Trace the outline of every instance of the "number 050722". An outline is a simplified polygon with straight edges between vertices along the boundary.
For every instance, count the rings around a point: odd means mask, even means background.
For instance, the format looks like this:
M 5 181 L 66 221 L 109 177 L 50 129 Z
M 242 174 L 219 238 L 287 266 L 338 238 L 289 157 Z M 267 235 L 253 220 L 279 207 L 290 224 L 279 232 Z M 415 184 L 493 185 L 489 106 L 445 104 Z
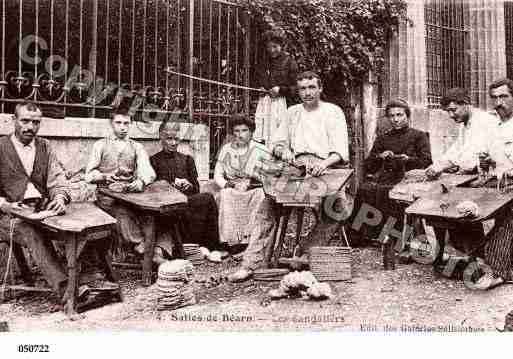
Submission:
M 44 352 L 49 352 L 49 345 L 43 344 L 19 344 L 17 348 L 18 352 L 25 353 Z

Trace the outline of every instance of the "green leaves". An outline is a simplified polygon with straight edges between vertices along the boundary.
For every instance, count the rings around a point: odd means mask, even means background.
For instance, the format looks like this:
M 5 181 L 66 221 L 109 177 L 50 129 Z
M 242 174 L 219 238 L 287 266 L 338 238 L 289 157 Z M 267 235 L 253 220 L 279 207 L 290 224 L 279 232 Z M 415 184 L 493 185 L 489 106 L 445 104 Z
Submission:
M 258 29 L 257 34 L 269 29 L 280 30 L 288 40 L 287 51 L 294 56 L 302 70 L 310 69 L 320 72 L 321 76 L 326 79 L 325 88 L 328 92 L 361 77 L 369 70 L 379 70 L 384 62 L 384 50 L 388 34 L 396 28 L 400 20 L 405 19 L 406 5 L 404 0 L 296 0 L 247 0 L 253 23 Z

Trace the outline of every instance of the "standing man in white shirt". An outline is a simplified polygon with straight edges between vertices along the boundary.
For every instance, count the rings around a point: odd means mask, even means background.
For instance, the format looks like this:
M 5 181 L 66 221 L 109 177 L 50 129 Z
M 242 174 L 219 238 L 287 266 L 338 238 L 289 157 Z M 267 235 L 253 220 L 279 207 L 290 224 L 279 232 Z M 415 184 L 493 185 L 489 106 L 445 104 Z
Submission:
M 14 134 L 0 138 L 0 236 L 8 239 L 12 233 L 13 245 L 17 246 L 22 245 L 30 248 L 33 257 L 48 282 L 56 293 L 62 297 L 66 287 L 67 276 L 58 259 L 52 244 L 41 230 L 26 222 L 12 218 L 8 213 L 22 202 L 28 203 L 48 199 L 47 210 L 51 210 L 57 213 L 63 212 L 70 199 L 69 190 L 63 169 L 48 141 L 37 136 L 42 118 L 42 111 L 34 103 L 21 103 L 16 106 L 13 117 L 14 127 Z
M 289 107 L 272 141 L 271 147 L 273 154 L 280 159 L 286 162 L 292 163 L 298 155 L 305 153 L 316 155 L 322 159 L 311 163 L 306 171 L 313 176 L 320 176 L 330 167 L 339 163 L 345 163 L 349 161 L 349 141 L 346 121 L 343 111 L 334 104 L 325 102 L 320 99 L 323 90 L 321 78 L 314 72 L 309 71 L 301 73 L 297 77 L 298 93 L 303 103 Z M 272 235 L 277 224 L 275 220 L 276 203 L 270 198 L 266 197 L 257 212 L 254 227 L 240 269 L 228 277 L 232 281 L 239 281 L 247 279 L 253 271 L 263 264 L 265 249 Z M 339 220 L 330 217 L 328 210 L 339 214 L 343 213 L 349 215 L 351 209 L 344 188 L 336 195 L 331 208 L 326 208 L 327 201 L 320 206 L 320 220 L 312 230 L 301 249 L 305 247 L 324 245 L 339 227 Z

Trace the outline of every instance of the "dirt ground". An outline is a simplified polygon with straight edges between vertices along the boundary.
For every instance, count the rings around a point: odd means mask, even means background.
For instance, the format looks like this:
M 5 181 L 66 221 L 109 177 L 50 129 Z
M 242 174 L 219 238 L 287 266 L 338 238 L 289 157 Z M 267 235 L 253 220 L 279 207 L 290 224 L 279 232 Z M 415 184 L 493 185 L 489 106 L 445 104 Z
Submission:
M 278 286 L 278 282 L 260 282 L 252 280 L 234 285 L 223 280 L 223 276 L 238 265 L 231 257 L 220 264 L 206 263 L 197 267 L 195 271 L 197 281 L 195 285 L 197 304 L 172 311 L 157 311 L 156 306 L 156 287 L 142 287 L 139 271 L 121 271 L 124 302 L 111 304 L 82 313 L 80 317 L 70 321 L 59 309 L 55 297 L 50 294 L 22 294 L 0 306 L 0 321 L 7 321 L 10 330 L 15 332 L 42 331 L 142 330 L 191 331 L 222 331 L 311 330 L 422 332 L 431 331 L 445 332 L 494 331 L 503 327 L 505 315 L 513 309 L 513 285 L 504 285 L 490 291 L 480 292 L 467 289 L 461 280 L 434 277 L 430 266 L 418 264 L 398 264 L 394 271 L 383 271 L 381 261 L 381 251 L 376 248 L 354 249 L 353 280 L 344 282 L 330 282 L 336 297 L 325 301 L 313 301 L 301 299 L 284 299 L 277 301 L 268 301 L 267 290 Z

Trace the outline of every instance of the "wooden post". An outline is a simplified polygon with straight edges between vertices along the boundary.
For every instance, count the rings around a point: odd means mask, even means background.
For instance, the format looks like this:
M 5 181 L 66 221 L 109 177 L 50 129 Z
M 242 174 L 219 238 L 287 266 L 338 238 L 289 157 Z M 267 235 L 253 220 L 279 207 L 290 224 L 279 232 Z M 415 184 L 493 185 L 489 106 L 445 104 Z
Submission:
M 361 105 L 362 129 L 362 144 L 365 157 L 370 151 L 376 135 L 377 125 L 377 105 L 376 82 L 373 74 L 370 70 L 362 84 Z
M 362 85 L 358 84 L 353 87 L 351 93 L 351 104 L 354 108 L 353 115 L 353 122 L 352 145 L 354 149 L 354 158 L 355 180 L 356 187 L 351 191 L 355 194 L 359 185 L 363 180 L 364 176 L 363 169 L 363 163 L 365 155 L 363 137 L 364 139 L 362 111 L 363 104 L 362 93 Z

